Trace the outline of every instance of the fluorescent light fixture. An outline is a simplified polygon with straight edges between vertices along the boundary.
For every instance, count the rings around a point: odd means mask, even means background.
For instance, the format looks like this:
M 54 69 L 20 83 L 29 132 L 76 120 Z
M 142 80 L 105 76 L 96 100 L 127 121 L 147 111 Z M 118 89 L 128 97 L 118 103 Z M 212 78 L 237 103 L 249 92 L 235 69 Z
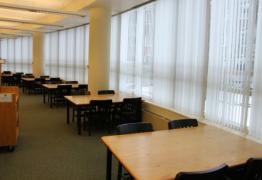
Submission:
M 41 23 L 36 21 L 22 20 L 17 19 L 5 18 L 0 18 L 0 21 L 9 22 L 13 22 L 27 24 L 33 24 L 37 25 L 50 26 L 58 27 L 62 27 L 64 26 L 48 23 Z
M 6 35 L 10 36 L 8 35 L 19 36 L 30 36 L 30 34 L 26 34 L 14 33 L 10 33 L 0 32 L 1 35 Z
M 10 30 L 23 31 L 36 32 L 44 32 L 46 31 L 37 30 L 25 29 L 21 28 L 9 27 L 4 26 L 0 26 L 0 29 Z
M 18 10 L 26 11 L 40 13 L 45 13 L 58 14 L 67 15 L 76 16 L 85 17 L 86 15 L 82 13 L 80 13 L 69 11 L 59 10 L 51 9 L 36 7 L 20 5 L 15 4 L 17 5 L 6 3 L 2 3 L 1 1 L 0 6 L 0 8 L 2 8 Z

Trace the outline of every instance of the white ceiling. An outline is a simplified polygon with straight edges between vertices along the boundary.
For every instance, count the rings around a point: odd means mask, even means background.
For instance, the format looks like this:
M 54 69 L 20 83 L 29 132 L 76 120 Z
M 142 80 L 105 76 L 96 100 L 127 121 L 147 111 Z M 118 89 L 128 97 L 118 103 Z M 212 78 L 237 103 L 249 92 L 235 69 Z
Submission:
M 135 6 L 146 2 L 151 0 L 97 0 L 89 7 L 96 6 L 104 6 L 112 10 L 112 14 L 115 14 L 126 10 L 131 8 Z
M 0 21 L 0 27 L 7 27 L 25 29 L 31 30 L 52 31 L 58 30 L 81 25 L 89 22 L 88 9 L 94 7 L 99 6 L 103 6 L 111 10 L 112 14 L 115 14 L 123 11 L 150 0 L 7 0 L 0 0 L 0 3 L 6 3 L 14 5 L 23 6 L 29 6 L 37 8 L 45 8 L 55 10 L 69 11 L 76 12 L 81 12 L 87 15 L 84 17 L 65 15 L 56 14 L 38 13 L 33 12 L 10 9 L 0 8 L 0 18 L 6 18 L 19 20 L 36 21 L 42 23 L 48 23 L 61 25 L 64 26 L 60 28 L 48 26 L 44 26 L 29 24 L 25 24 L 13 22 L 8 22 Z M 0 28 L 1 37 L 3 37 L 3 33 L 16 33 L 20 35 L 22 32 L 25 33 L 24 31 L 3 29 Z

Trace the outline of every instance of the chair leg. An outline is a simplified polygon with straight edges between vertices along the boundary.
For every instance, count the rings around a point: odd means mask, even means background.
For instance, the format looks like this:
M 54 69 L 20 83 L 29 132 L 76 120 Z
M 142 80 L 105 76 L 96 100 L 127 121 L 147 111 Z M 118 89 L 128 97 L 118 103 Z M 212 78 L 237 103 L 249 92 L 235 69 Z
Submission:
M 122 172 L 122 166 L 120 162 L 118 162 L 118 169 L 117 180 L 121 180 Z
M 87 116 L 87 121 L 86 121 L 88 133 L 90 137 L 91 135 L 91 122 L 90 117 Z
M 72 122 L 74 122 L 75 112 L 74 108 L 73 110 L 72 115 Z

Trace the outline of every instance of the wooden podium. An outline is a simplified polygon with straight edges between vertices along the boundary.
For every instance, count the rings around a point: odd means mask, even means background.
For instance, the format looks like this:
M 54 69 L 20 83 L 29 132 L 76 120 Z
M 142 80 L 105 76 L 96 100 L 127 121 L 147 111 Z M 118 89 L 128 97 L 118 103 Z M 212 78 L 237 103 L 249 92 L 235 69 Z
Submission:
M 6 61 L 2 59 L 0 59 L 0 84 L 1 86 L 1 82 L 2 76 L 1 78 L 2 74 L 2 64 L 5 64 Z
M 19 106 L 19 91 L 18 87 L 14 86 L 0 86 L 0 147 L 8 147 L 9 150 L 12 151 L 17 143 L 17 140 L 19 132 L 19 112 L 18 114 Z

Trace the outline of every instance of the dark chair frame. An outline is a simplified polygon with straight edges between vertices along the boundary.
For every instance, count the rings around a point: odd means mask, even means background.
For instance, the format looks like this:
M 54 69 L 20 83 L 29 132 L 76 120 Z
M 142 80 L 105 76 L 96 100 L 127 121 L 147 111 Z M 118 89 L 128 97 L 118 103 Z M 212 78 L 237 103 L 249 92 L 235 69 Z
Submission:
M 248 159 L 245 166 L 246 166 L 245 174 L 243 180 L 245 179 L 248 180 L 261 180 L 262 178 L 262 158 L 251 158 L 249 159 Z
M 198 126 L 198 122 L 197 119 L 181 119 L 177 120 L 173 120 L 169 122 L 168 123 L 168 128 L 171 129 L 187 128 L 188 127 L 196 127 Z
M 214 168 L 202 171 L 188 172 L 180 172 L 176 175 L 175 180 L 229 180 L 228 176 L 227 178 L 228 165 L 224 164 L 223 164 L 219 166 Z
M 142 121 L 142 98 L 140 97 L 136 98 L 124 98 L 122 103 L 117 105 L 115 108 L 115 115 L 114 115 L 118 125 L 121 124 L 131 123 L 140 122 Z M 118 121 L 117 119 L 118 117 Z
M 65 96 L 71 95 L 72 87 L 72 85 L 57 85 L 57 89 L 52 93 L 54 94 L 51 94 L 51 98 L 50 100 L 51 106 L 52 108 L 52 104 L 56 105 L 60 104 L 59 103 L 64 105 L 65 103 L 66 105 L 66 101 L 64 97 Z
M 113 90 L 98 90 L 97 94 L 98 92 L 98 95 L 109 94 L 115 94 L 115 91 Z
M 75 89 L 71 89 L 73 90 L 72 93 L 74 95 L 90 95 L 90 92 L 88 92 L 88 84 L 79 84 L 77 88 Z M 76 108 L 73 107 L 72 112 L 72 121 L 74 121 L 76 114 Z M 84 117 L 84 113 L 86 110 L 86 106 L 85 108 L 81 108 L 80 113 L 81 111 L 81 117 Z
M 137 133 L 148 132 L 152 132 L 153 130 L 153 128 L 152 123 L 142 122 L 137 122 L 135 123 L 130 123 L 122 124 L 117 126 L 117 130 L 116 131 L 118 135 L 124 134 Z
M 91 129 L 94 124 L 95 123 L 99 123 L 100 120 L 101 124 L 106 124 L 108 131 L 111 131 L 111 115 L 112 101 L 111 99 L 109 100 L 91 100 L 88 107 L 86 112 L 85 113 L 84 123 L 85 123 L 84 127 L 87 126 L 88 128 L 88 133 L 90 137 L 91 135 Z

